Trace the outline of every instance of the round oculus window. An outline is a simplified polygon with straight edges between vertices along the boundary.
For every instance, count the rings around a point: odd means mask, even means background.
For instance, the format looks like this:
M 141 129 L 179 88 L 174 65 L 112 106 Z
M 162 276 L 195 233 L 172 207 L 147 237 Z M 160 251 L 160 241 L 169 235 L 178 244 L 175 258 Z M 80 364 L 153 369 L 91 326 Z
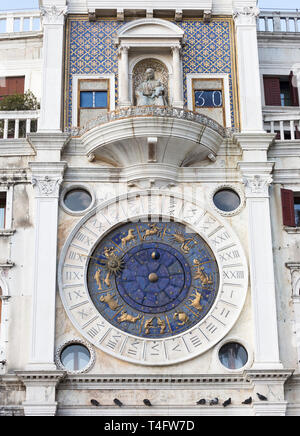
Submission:
M 66 208 L 74 212 L 80 212 L 84 211 L 88 209 L 92 203 L 93 200 L 91 194 L 87 191 L 83 189 L 74 189 L 67 192 L 64 197 L 64 204 Z
M 247 351 L 243 346 L 238 343 L 227 343 L 220 348 L 219 353 L 219 358 L 222 365 L 228 369 L 233 370 L 238 370 L 242 368 L 247 364 L 248 360 L 248 355 Z
M 228 213 L 232 212 L 236 210 L 240 207 L 241 203 L 241 199 L 240 196 L 233 190 L 228 188 L 226 189 L 222 189 L 216 192 L 213 198 L 214 205 L 220 210 L 223 212 L 227 212 Z
M 91 355 L 89 350 L 84 346 L 80 344 L 73 344 L 64 348 L 60 356 L 60 360 L 62 365 L 66 370 L 71 371 L 80 371 L 87 367 L 91 359 Z

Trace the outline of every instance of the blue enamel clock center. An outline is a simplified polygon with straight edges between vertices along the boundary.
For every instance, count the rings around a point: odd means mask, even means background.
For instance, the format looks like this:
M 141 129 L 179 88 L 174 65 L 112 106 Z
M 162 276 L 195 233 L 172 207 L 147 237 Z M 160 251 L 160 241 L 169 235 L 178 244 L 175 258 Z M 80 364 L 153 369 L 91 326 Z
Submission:
M 182 224 L 174 222 L 127 223 L 114 230 L 101 240 L 92 254 L 88 268 L 88 285 L 90 296 L 97 310 L 115 327 L 135 336 L 147 338 L 163 338 L 170 337 L 188 330 L 200 322 L 208 314 L 214 303 L 219 289 L 219 269 L 212 250 L 201 237 Z
M 145 243 L 133 248 L 126 253 L 124 257 L 124 261 L 125 267 L 122 273 L 116 279 L 117 288 L 121 296 L 131 307 L 143 312 L 155 314 L 165 312 L 172 309 L 178 305 L 187 297 L 191 284 L 191 271 L 182 254 L 174 248 L 165 244 Z

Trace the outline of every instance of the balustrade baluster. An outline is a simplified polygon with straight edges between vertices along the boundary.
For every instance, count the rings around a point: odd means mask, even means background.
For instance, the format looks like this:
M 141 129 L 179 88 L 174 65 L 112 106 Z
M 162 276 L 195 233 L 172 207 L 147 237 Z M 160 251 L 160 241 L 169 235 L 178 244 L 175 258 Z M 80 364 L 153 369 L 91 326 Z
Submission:
M 15 121 L 14 137 L 14 139 L 19 139 L 19 125 L 20 121 L 21 120 L 17 119 Z
M 290 126 L 291 140 L 295 140 L 295 125 L 293 120 L 290 121 Z
M 8 119 L 5 119 L 4 122 L 4 130 L 3 139 L 7 139 L 8 137 Z

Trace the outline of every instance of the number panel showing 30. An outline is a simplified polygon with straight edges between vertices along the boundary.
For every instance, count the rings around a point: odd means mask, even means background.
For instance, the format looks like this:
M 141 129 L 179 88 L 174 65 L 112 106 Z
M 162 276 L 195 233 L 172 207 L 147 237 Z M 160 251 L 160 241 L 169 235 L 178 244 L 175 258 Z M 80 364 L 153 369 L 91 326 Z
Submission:
M 195 91 L 195 105 L 198 109 L 199 107 L 203 108 L 219 108 L 223 106 L 223 100 L 222 91 L 216 90 L 207 90 L 205 91 Z

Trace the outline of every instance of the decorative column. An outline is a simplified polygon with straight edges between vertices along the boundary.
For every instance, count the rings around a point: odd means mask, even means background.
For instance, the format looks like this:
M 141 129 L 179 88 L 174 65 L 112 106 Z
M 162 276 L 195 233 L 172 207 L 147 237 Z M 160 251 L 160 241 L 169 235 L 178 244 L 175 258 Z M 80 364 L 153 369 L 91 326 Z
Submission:
M 255 7 L 244 7 L 237 10 L 234 15 L 237 39 L 237 52 L 240 90 L 241 112 L 241 124 L 242 132 L 262 132 L 263 128 L 262 108 L 261 99 L 261 87 L 259 69 L 259 64 L 256 20 L 259 13 L 259 9 Z
M 67 11 L 67 7 L 58 7 L 54 5 L 50 7 L 42 7 L 41 12 L 43 19 L 44 36 L 43 51 L 43 84 L 41 106 L 41 114 L 39 124 L 39 131 L 61 131 L 62 97 L 63 60 L 64 60 L 63 52 L 64 44 L 64 31 L 65 15 Z
M 174 45 L 173 47 L 172 45 L 173 63 L 173 106 L 182 108 L 184 104 L 183 101 L 182 78 L 181 54 L 181 49 L 180 45 Z
M 277 317 L 276 298 L 273 259 L 269 196 L 269 187 L 272 182 L 271 174 L 273 169 L 273 163 L 269 162 L 241 162 L 239 165 L 245 186 L 245 192 L 247 200 L 248 216 L 248 227 L 249 243 L 251 286 L 253 318 L 255 351 L 255 359 L 253 368 L 263 370 L 268 370 L 281 369 L 282 367 L 279 356 L 279 351 Z
M 62 181 L 66 163 L 62 162 L 47 163 L 31 162 L 30 166 L 32 173 L 32 183 L 34 187 L 35 201 L 35 242 L 34 269 L 34 281 L 32 315 L 32 334 L 30 360 L 27 369 L 30 370 L 49 371 L 57 369 L 54 363 L 55 316 L 56 280 L 57 248 L 58 214 L 58 202 L 60 185 Z
M 119 46 L 119 55 L 120 59 L 119 64 L 119 107 L 126 107 L 131 106 L 129 95 L 129 62 L 128 64 L 129 46 Z

